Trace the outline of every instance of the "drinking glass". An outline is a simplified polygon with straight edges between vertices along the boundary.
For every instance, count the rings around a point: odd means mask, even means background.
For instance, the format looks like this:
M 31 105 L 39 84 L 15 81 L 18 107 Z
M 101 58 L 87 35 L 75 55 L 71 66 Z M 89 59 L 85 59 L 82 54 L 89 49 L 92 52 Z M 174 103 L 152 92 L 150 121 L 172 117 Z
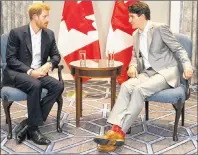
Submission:
M 113 52 L 108 51 L 108 66 L 110 66 L 110 67 L 114 65 L 114 51 L 111 51 Z
M 86 66 L 86 50 L 80 50 L 79 52 L 80 62 L 80 66 L 83 66 L 81 67 Z

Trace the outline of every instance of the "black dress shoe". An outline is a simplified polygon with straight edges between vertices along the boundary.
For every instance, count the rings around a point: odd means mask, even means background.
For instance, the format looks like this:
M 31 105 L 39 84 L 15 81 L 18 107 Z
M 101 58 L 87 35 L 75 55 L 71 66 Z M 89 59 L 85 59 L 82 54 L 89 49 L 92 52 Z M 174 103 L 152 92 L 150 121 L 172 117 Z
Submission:
M 38 129 L 34 131 L 28 131 L 27 134 L 27 139 L 30 140 L 31 140 L 35 143 L 39 145 L 49 145 L 51 142 L 48 138 L 41 134 L 41 133 Z
M 21 142 L 25 140 L 28 128 L 28 125 L 27 125 L 23 128 L 21 128 L 23 129 L 19 131 L 16 135 L 16 139 L 18 144 L 23 143 Z
M 27 123 L 27 119 L 26 119 L 22 121 L 17 127 L 15 131 L 15 137 L 17 141 L 18 144 L 19 142 L 19 144 L 23 142 L 21 141 L 24 141 L 26 137 L 27 127 L 28 129 Z
M 23 120 L 19 125 L 18 124 L 15 130 L 15 132 L 16 134 L 25 127 L 26 124 L 27 126 L 27 119 Z

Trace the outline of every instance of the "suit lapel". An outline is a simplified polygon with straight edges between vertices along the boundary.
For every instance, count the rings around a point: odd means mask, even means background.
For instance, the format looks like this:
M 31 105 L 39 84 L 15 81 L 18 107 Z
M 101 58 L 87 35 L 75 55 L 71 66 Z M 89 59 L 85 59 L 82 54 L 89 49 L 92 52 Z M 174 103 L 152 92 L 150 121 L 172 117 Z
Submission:
M 31 36 L 29 24 L 28 23 L 27 27 L 24 32 L 25 42 L 29 51 L 31 54 L 32 56 L 32 47 Z M 41 39 L 41 62 L 42 62 L 46 46 L 46 42 L 48 39 L 46 33 L 47 32 L 43 29 L 42 28 Z
M 43 28 L 41 35 L 41 62 L 42 62 L 45 50 L 47 37 L 45 30 Z
M 29 25 L 28 24 L 24 32 L 25 42 L 28 49 L 31 54 L 32 54 L 32 48 L 31 37 Z
M 150 50 L 150 46 L 152 41 L 153 29 L 153 24 L 151 23 L 148 30 L 147 35 L 147 49 L 148 53 Z
M 137 32 L 134 39 L 135 39 L 135 45 L 134 43 L 135 47 L 136 56 L 139 57 L 139 46 L 140 42 L 139 37 L 140 37 L 139 32 Z

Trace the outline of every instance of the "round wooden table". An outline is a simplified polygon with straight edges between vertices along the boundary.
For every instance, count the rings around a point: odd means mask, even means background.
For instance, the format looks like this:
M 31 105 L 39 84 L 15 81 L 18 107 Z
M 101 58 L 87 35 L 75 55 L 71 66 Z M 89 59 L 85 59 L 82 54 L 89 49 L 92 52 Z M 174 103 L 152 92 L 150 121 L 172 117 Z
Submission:
M 86 60 L 86 64 L 85 66 L 81 66 L 80 64 L 80 60 L 74 61 L 70 63 L 71 70 L 71 74 L 76 77 L 75 78 L 76 96 L 76 126 L 79 127 L 80 119 L 80 118 L 82 115 L 82 78 L 111 78 L 111 108 L 114 106 L 116 94 L 116 77 L 120 75 L 123 64 L 123 63 L 118 61 L 114 61 L 113 65 L 109 65 L 108 60 L 104 59 L 88 59 Z

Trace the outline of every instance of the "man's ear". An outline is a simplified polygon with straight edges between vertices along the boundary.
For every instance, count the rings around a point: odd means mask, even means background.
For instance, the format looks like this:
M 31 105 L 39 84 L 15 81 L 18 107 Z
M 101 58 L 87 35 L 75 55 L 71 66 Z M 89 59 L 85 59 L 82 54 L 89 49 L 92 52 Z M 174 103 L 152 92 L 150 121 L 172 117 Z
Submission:
M 36 14 L 35 13 L 32 17 L 32 19 L 34 19 L 38 18 L 38 15 Z
M 139 16 L 146 19 L 146 16 L 143 14 L 142 14 Z

